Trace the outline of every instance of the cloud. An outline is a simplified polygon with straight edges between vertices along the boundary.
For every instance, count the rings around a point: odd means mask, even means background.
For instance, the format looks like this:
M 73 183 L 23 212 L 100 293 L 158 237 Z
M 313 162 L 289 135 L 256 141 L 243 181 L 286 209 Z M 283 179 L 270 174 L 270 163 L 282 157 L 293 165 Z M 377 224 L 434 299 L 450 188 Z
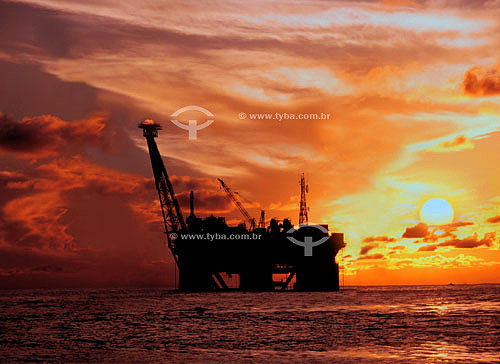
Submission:
M 44 72 L 41 67 L 31 63 L 16 64 L 0 60 L 0 96 L 0 110 L 12 114 L 15 119 L 29 115 L 56 115 L 63 120 L 77 120 L 83 118 L 99 108 L 98 101 L 98 90 L 82 82 L 65 82 L 59 78 Z
M 30 163 L 23 169 L 24 173 L 5 171 L 0 172 L 0 184 L 7 187 L 0 189 L 0 266 L 3 270 L 0 287 L 90 286 L 139 284 L 144 285 L 168 284 L 171 277 L 160 274 L 173 268 L 171 258 L 162 243 L 164 238 L 160 209 L 151 179 L 102 167 L 78 154 L 70 158 L 45 159 L 41 162 Z M 13 186 L 9 182 L 26 180 L 33 181 L 31 188 L 19 189 L 17 185 Z M 164 261 L 163 268 L 152 261 Z M 147 206 L 142 211 L 136 206 Z
M 65 224 L 60 220 L 67 211 L 58 193 L 49 191 L 17 198 L 4 205 L 3 212 L 6 221 L 4 227 L 7 230 L 11 237 L 15 237 L 15 241 L 12 241 L 15 245 L 35 248 L 59 250 L 60 249 L 71 249 L 74 238 L 67 233 Z
M 371 236 L 364 239 L 363 238 L 363 242 L 372 242 L 376 241 L 387 242 L 395 242 L 398 240 L 394 238 L 390 238 L 386 236 Z
M 474 222 L 459 221 L 448 224 L 438 226 L 436 229 L 440 230 L 449 231 L 454 231 L 461 227 L 469 226 L 474 225 Z
M 425 5 L 422 3 L 417 2 L 419 1 L 413 0 L 381 0 L 381 4 L 387 7 L 394 8 L 402 7 L 406 8 L 413 7 L 417 8 L 421 8 Z
M 363 239 L 364 244 L 365 243 L 373 243 L 362 246 L 360 250 L 360 255 L 365 255 L 375 248 L 379 247 L 379 244 L 375 243 L 376 242 L 383 242 L 390 243 L 395 242 L 398 240 L 394 238 L 390 238 L 387 236 L 370 236 Z
M 358 260 L 368 260 L 383 259 L 384 257 L 384 255 L 382 254 L 374 254 L 372 255 L 364 255 L 359 257 Z
M 11 180 L 6 181 L 5 190 L 0 190 L 0 201 L 1 213 L 0 225 L 7 243 L 19 246 L 56 251 L 77 249 L 81 239 L 71 232 L 71 226 L 76 223 L 73 215 L 85 210 L 89 201 L 95 201 L 94 212 L 88 211 L 93 216 L 99 216 L 105 204 L 114 201 L 119 212 L 129 208 L 127 204 L 139 200 L 152 200 L 156 198 L 155 193 L 147 194 L 149 179 L 139 176 L 120 172 L 102 167 L 81 156 L 74 156 L 70 158 L 60 158 L 37 164 L 30 164 L 25 168 L 23 176 L 16 176 L 18 182 L 14 185 Z M 77 218 L 83 226 L 90 223 L 91 218 L 82 216 Z M 111 223 L 120 214 L 116 213 L 105 218 Z M 31 183 L 24 188 L 19 188 L 20 183 L 25 180 Z M 11 179 L 12 172 L 7 174 Z
M 427 246 L 423 246 L 418 249 L 418 252 L 425 251 L 434 251 L 438 248 L 437 247 L 436 245 L 425 245 Z
M 103 115 L 96 115 L 87 119 L 72 122 L 64 121 L 54 116 L 48 115 L 32 117 L 26 117 L 18 121 L 11 119 L 7 114 L 0 114 L 0 149 L 9 152 L 24 154 L 30 157 L 40 157 L 62 153 L 69 150 L 74 151 L 89 146 L 97 146 L 105 149 L 110 147 L 105 134 L 107 118 Z
M 63 270 L 63 268 L 58 266 L 54 266 L 49 264 L 44 264 L 46 265 L 43 265 L 31 268 L 31 272 L 44 272 L 55 273 L 62 272 Z
M 457 237 L 455 233 L 459 228 L 475 225 L 473 222 L 458 221 L 449 224 L 441 225 L 436 226 L 432 228 L 427 236 L 423 237 L 423 242 L 436 242 L 445 238 L 455 238 Z
M 429 233 L 428 227 L 426 224 L 422 223 L 418 223 L 418 224 L 412 227 L 408 227 L 406 228 L 404 234 L 403 232 L 402 238 L 423 238 L 430 234 Z
M 73 286 L 129 285 L 132 280 L 142 285 L 172 284 L 173 273 L 165 276 L 165 272 L 173 271 L 173 263 L 169 253 L 163 246 L 164 236 L 161 213 L 149 166 L 147 177 L 115 170 L 100 165 L 68 145 L 71 155 L 67 156 L 49 154 L 43 159 L 31 161 L 17 161 L 12 169 L 0 170 L 0 276 L 0 287 L 67 286 L 71 280 Z M 195 190 L 195 212 L 199 216 L 233 210 L 231 203 L 223 191 L 216 190 L 213 179 L 172 175 L 172 180 L 186 218 L 188 214 L 189 190 Z M 49 143 L 42 138 L 43 142 L 34 143 L 38 149 L 60 151 L 59 139 L 49 139 Z M 48 125 L 59 132 L 66 122 L 50 118 Z M 114 271 L 109 277 L 103 278 L 105 270 Z M 148 165 L 147 155 L 144 155 L 144 164 Z M 162 260 L 162 265 L 151 263 Z M 21 153 L 32 149 L 25 147 Z M 92 136 L 89 143 L 95 143 Z
M 497 262 L 485 261 L 484 259 L 473 256 L 467 256 L 463 254 L 460 254 L 456 256 L 450 257 L 437 254 L 438 255 L 422 256 L 415 258 L 404 258 L 400 259 L 394 258 L 389 261 L 389 269 L 399 269 L 409 267 L 429 268 L 434 267 L 439 267 L 440 270 L 448 268 L 467 267 L 477 267 L 483 265 L 494 265 L 498 264 Z
M 463 83 L 464 90 L 466 94 L 474 96 L 489 96 L 500 95 L 500 64 L 495 67 L 488 68 L 480 67 L 472 67 L 465 75 Z
M 500 223 L 500 215 L 498 216 L 491 217 L 486 220 L 489 223 Z
M 204 131 L 203 141 L 194 149 L 186 144 L 184 131 L 172 129 L 158 140 L 162 152 L 177 159 L 177 165 L 195 169 L 198 175 L 232 175 L 245 178 L 248 188 L 259 193 L 258 201 L 268 206 L 286 201 L 294 189 L 289 184 L 270 186 L 269 180 L 295 180 L 294 171 L 307 164 L 317 175 L 315 189 L 322 190 L 332 198 L 356 192 L 370 184 L 376 172 L 399 157 L 407 141 L 434 133 L 439 129 L 388 121 L 383 114 L 389 110 L 410 113 L 415 106 L 390 92 L 384 93 L 386 83 L 401 83 L 391 68 L 384 72 L 367 95 L 347 95 L 332 97 L 329 90 L 337 90 L 337 80 L 356 93 L 358 81 L 374 68 L 397 64 L 409 78 L 403 94 L 416 88 L 414 82 L 428 64 L 437 61 L 430 54 L 441 60 L 458 56 L 448 47 L 440 46 L 430 33 L 442 33 L 443 27 L 467 29 L 461 16 L 433 15 L 430 21 L 427 12 L 410 13 L 398 12 L 399 16 L 413 19 L 410 23 L 403 21 L 391 11 L 381 11 L 361 4 L 351 11 L 341 3 L 302 5 L 277 16 L 273 7 L 268 9 L 265 17 L 252 6 L 241 7 L 225 2 L 215 9 L 174 2 L 168 8 L 130 5 L 127 9 L 115 1 L 106 5 L 67 3 L 62 6 L 36 1 L 40 6 L 13 5 L 4 19 L 8 29 L 15 13 L 27 21 L 14 34 L 8 33 L 5 42 L 16 46 L 9 59 L 16 63 L 21 55 L 64 81 L 82 81 L 96 89 L 114 92 L 166 116 L 180 107 L 196 102 L 216 114 L 218 121 Z M 302 121 L 287 121 L 285 129 L 283 123 L 270 123 L 266 120 L 241 123 L 235 117 L 241 112 L 332 112 L 333 120 L 305 125 Z M 291 101 L 284 105 L 256 100 L 231 91 L 234 81 L 261 92 L 284 97 Z M 30 41 L 35 28 L 60 29 L 61 37 L 51 37 L 44 33 Z M 197 21 L 188 27 L 183 19 L 187 10 Z M 426 32 L 413 23 L 414 19 L 425 19 Z M 482 28 L 484 23 L 465 20 L 470 26 Z M 289 21 L 296 21 L 304 18 L 299 27 L 291 27 Z M 337 7 L 346 14 L 346 19 L 338 18 Z M 338 23 L 342 24 L 331 29 L 320 24 Z M 418 62 L 418 67 L 404 67 L 407 62 Z M 338 181 L 334 189 L 328 182 L 332 177 Z M 393 37 L 394 26 L 400 26 L 398 37 Z M 279 70 L 285 70 L 290 77 L 279 77 Z M 359 21 L 360 17 L 373 24 L 369 27 Z M 169 59 L 169 67 L 164 67 L 165 56 Z M 136 165 L 123 158 L 122 164 Z M 370 145 L 372 153 L 366 153 L 366 145 Z M 249 38 L 248 28 L 255 30 Z M 157 19 L 159 13 L 168 18 Z
M 422 238 L 424 242 L 435 242 L 441 239 L 449 237 L 456 238 L 456 236 L 453 232 L 462 227 L 474 225 L 474 222 L 469 222 L 460 221 L 452 223 L 433 227 L 430 231 L 428 226 L 424 223 L 419 223 L 412 227 L 407 227 L 401 238 L 409 238 L 413 239 Z M 419 241 L 415 241 L 418 243 Z
M 444 247 L 451 246 L 457 248 L 467 248 L 465 249 L 475 248 L 480 246 L 484 246 L 491 247 L 495 240 L 495 233 L 486 233 L 483 238 L 484 239 L 478 240 L 476 236 L 462 239 L 452 239 L 441 243 L 437 246 Z
M 417 190 L 395 196 L 391 185 L 386 194 L 369 192 L 362 205 L 346 212 L 341 199 L 384 184 L 384 176 L 393 175 L 397 180 L 419 178 L 410 163 L 422 157 L 409 152 L 413 143 L 439 144 L 443 152 L 463 148 L 473 143 L 455 135 L 473 135 L 462 127 L 462 116 L 476 113 L 478 105 L 469 98 L 457 98 L 457 88 L 469 66 L 484 62 L 493 47 L 475 47 L 476 41 L 494 41 L 491 3 L 464 9 L 447 4 L 431 5 L 422 1 L 408 10 L 409 0 L 385 0 L 388 9 L 376 2 L 297 2 L 285 9 L 222 1 L 216 9 L 206 4 L 174 1 L 164 6 L 112 0 L 107 2 L 30 0 L 23 3 L 5 2 L 0 13 L 0 58 L 12 63 L 0 62 L 0 110 L 14 115 L 17 138 L 30 143 L 14 145 L 8 137 L 0 148 L 0 164 L 5 173 L 0 180 L 0 244 L 58 255 L 58 262 L 45 258 L 12 268 L 49 275 L 39 267 L 63 267 L 57 276 L 67 275 L 70 264 L 101 274 L 92 264 L 108 259 L 121 284 L 143 268 L 151 273 L 152 281 L 165 280 L 166 256 L 156 245 L 163 240 L 161 217 L 144 141 L 136 127 L 137 114 L 156 112 L 159 120 L 166 120 L 173 111 L 190 103 L 206 107 L 216 115 L 216 122 L 201 133 L 194 149 L 185 132 L 167 123 L 158 141 L 182 208 L 186 208 L 190 189 L 195 190 L 196 214 L 229 211 L 232 217 L 242 218 L 223 193 L 199 178 L 207 176 L 231 177 L 230 185 L 254 202 L 265 207 L 267 217 L 296 217 L 297 199 L 296 171 L 305 166 L 311 175 L 310 203 L 319 219 L 327 219 L 341 231 L 365 238 L 364 256 L 374 259 L 373 246 L 396 245 L 394 237 L 370 236 L 381 225 L 388 229 L 379 234 L 390 234 L 400 221 L 414 218 L 413 212 L 399 214 L 397 204 L 408 206 L 418 199 Z M 457 153 L 434 154 L 436 169 L 425 163 L 423 183 L 434 189 L 486 178 L 454 178 L 448 184 L 442 172 Z M 238 120 L 238 112 L 331 113 L 332 119 L 319 122 Z M 94 110 L 105 110 L 112 116 L 100 135 L 91 134 L 98 128 L 76 132 L 80 138 L 65 139 L 63 129 L 74 130 L 74 124 Z M 112 125 L 122 132 L 129 147 L 115 156 L 106 152 L 106 135 Z M 52 120 L 44 128 L 39 120 L 31 130 L 21 122 L 25 115 L 56 115 L 65 127 Z M 457 239 L 450 231 L 440 235 L 429 233 L 423 239 L 435 238 L 434 243 Z M 412 118 L 423 113 L 446 115 L 429 125 L 430 117 Z M 452 168 L 481 165 L 453 159 Z M 408 226 L 404 238 L 426 235 Z M 476 154 L 488 139 L 476 138 Z M 376 198 L 389 201 L 386 209 L 376 203 Z M 332 204 L 338 202 L 336 218 L 332 219 Z M 109 109 L 109 99 L 116 101 L 115 111 Z M 373 213 L 373 218 L 365 218 L 362 211 Z M 234 93 L 236 84 L 244 92 Z M 465 214 L 469 205 L 459 207 Z M 174 177 L 186 174 L 197 178 Z M 399 169 L 405 162 L 409 169 Z
M 472 141 L 464 135 L 460 135 L 449 141 L 443 141 L 431 148 L 430 150 L 436 152 L 443 152 L 460 151 L 468 149 L 473 149 L 474 145 Z
M 497 235 L 493 232 L 489 233 L 486 233 L 483 238 L 479 240 L 476 236 L 468 237 L 463 239 L 455 238 L 447 240 L 438 244 L 422 246 L 417 251 L 434 251 L 440 247 L 452 247 L 460 249 L 471 249 L 476 248 L 482 246 L 491 247 L 495 241 Z
M 378 247 L 378 244 L 368 244 L 370 245 L 366 245 L 361 248 L 360 253 L 361 255 L 365 255 L 366 254 L 370 251 Z

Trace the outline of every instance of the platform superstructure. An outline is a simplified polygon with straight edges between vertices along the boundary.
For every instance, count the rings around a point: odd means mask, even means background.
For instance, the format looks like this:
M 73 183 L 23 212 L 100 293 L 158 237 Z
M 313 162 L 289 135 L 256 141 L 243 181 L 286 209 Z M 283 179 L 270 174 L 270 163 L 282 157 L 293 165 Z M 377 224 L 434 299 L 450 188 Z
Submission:
M 167 240 L 179 272 L 178 288 L 182 291 L 206 291 L 231 289 L 223 276 L 239 275 L 238 289 L 253 291 L 266 291 L 294 289 L 304 291 L 333 291 L 339 289 L 339 267 L 335 260 L 337 254 L 345 245 L 342 233 L 329 233 L 327 224 L 314 225 L 307 222 L 307 209 L 305 201 L 306 186 L 304 176 L 301 176 L 301 194 L 300 217 L 302 223 L 295 227 L 289 219 L 280 220 L 272 219 L 266 227 L 264 211 L 261 211 L 261 218 L 257 226 L 246 210 L 229 187 L 222 180 L 218 180 L 248 222 L 248 226 L 244 223 L 237 226 L 229 226 L 223 217 L 210 216 L 202 218 L 195 216 L 195 191 L 190 194 L 190 214 L 185 221 L 166 169 L 155 141 L 161 126 L 149 118 L 139 125 L 147 142 L 156 187 L 158 192 Z M 313 242 L 322 242 L 313 246 L 310 255 L 306 255 L 307 249 L 303 246 Z M 277 280 L 272 277 L 283 277 Z

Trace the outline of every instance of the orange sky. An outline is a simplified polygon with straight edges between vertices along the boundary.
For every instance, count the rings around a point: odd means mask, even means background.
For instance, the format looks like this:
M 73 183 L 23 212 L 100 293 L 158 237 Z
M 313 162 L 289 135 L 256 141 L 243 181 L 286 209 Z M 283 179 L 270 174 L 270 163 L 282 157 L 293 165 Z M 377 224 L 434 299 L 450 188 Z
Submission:
M 496 155 L 500 144 L 500 8 L 496 1 L 368 1 L 364 2 L 268 1 L 175 2 L 110 0 L 100 2 L 29 0 L 0 3 L 0 256 L 0 287 L 132 285 L 173 285 L 173 266 L 169 251 L 163 247 L 162 225 L 144 140 L 135 125 L 147 116 L 164 123 L 158 142 L 184 209 L 187 205 L 189 191 L 195 188 L 198 215 L 220 214 L 236 224 L 242 218 L 216 185 L 215 178 L 220 177 L 254 204 L 246 203 L 251 215 L 258 217 L 261 206 L 269 217 L 298 219 L 298 171 L 306 172 L 309 182 L 310 221 L 328 223 L 331 230 L 344 232 L 347 246 L 342 253 L 346 284 L 422 284 L 499 282 L 500 170 Z M 213 125 L 198 132 L 198 140 L 188 140 L 187 132 L 168 122 L 173 111 L 188 105 L 198 105 L 215 114 Z M 438 227 L 419 224 L 419 211 L 424 202 L 437 196 L 450 202 L 455 212 L 453 224 Z M 251 120 L 250 114 L 279 112 L 294 115 L 306 113 L 331 114 L 328 120 Z M 183 115 L 203 120 L 199 114 Z

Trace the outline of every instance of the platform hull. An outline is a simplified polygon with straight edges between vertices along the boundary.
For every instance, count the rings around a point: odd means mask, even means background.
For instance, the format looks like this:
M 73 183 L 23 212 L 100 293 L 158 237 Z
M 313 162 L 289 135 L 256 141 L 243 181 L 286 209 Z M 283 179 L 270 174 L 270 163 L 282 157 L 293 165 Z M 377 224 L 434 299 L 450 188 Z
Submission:
M 234 275 L 239 275 L 239 286 L 234 288 L 249 291 L 267 291 L 291 289 L 302 291 L 334 291 L 339 289 L 339 267 L 335 260 L 337 253 L 344 246 L 343 233 L 332 233 L 323 244 L 314 247 L 312 256 L 305 256 L 304 247 L 295 244 L 288 239 L 289 235 L 282 231 L 278 232 L 271 232 L 264 229 L 260 231 L 237 231 L 232 228 L 219 228 L 217 233 L 213 231 L 209 234 L 228 237 L 232 234 L 249 237 L 237 240 L 224 238 L 208 240 L 206 236 L 207 231 L 195 233 L 181 232 L 176 243 L 176 251 L 178 255 L 179 278 L 178 287 L 180 291 L 209 291 L 227 289 L 225 282 L 221 282 L 221 276 L 225 274 Z M 280 281 L 273 281 L 273 276 L 279 274 L 284 278 Z M 304 238 L 297 234 L 296 239 Z M 314 240 L 324 236 L 320 234 Z

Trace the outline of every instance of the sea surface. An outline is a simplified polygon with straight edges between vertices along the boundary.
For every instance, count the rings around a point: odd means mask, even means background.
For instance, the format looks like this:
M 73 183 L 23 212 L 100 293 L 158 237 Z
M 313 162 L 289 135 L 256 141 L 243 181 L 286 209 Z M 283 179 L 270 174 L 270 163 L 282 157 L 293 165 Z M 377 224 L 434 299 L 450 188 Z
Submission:
M 239 292 L 182 294 L 160 289 L 84 289 L 0 291 L 0 363 L 379 363 L 500 363 L 500 285 L 457 285 L 452 286 L 358 287 L 345 288 L 339 292 L 317 293 L 278 292 L 274 293 L 245 293 Z

